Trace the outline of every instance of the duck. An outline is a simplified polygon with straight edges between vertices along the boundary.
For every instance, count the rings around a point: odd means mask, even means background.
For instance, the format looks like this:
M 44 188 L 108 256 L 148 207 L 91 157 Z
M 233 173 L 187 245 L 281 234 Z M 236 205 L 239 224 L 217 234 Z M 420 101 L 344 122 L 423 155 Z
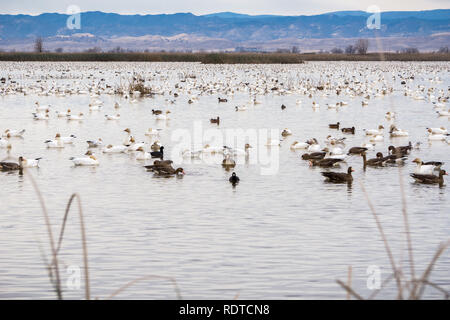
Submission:
M 151 150 L 154 151 L 158 151 L 160 150 L 161 144 L 160 145 L 159 141 L 155 141 L 151 146 Z
M 67 116 L 67 119 L 70 121 L 82 121 L 84 119 L 84 115 L 81 111 L 78 115 L 73 115 L 71 114 Z
M 403 146 L 395 147 L 391 145 L 388 148 L 388 152 L 389 154 L 393 154 L 401 156 L 405 156 L 405 155 L 409 154 L 412 149 L 412 144 L 410 141 L 409 144 L 407 146 Z
M 430 135 L 431 134 L 442 134 L 447 135 L 448 133 L 447 129 L 444 127 L 440 127 L 438 128 L 426 128 Z
M 227 154 L 224 158 L 222 162 L 222 167 L 224 167 L 226 169 L 234 168 L 236 166 L 236 162 Z
M 328 128 L 335 129 L 339 129 L 340 123 L 340 122 L 335 123 L 337 124 L 331 124 L 327 125 L 330 127 Z
M 156 109 L 153 109 L 151 110 L 153 115 L 157 115 L 162 114 L 163 111 L 158 109 L 154 110 Z
M 367 148 L 363 147 L 353 147 L 351 148 L 350 148 L 347 154 L 348 155 L 359 155 L 363 152 L 367 151 Z
M 210 119 L 210 123 L 213 123 L 214 125 L 214 123 L 219 125 L 220 123 L 220 118 L 218 115 L 218 117 L 214 119 L 215 118 Z
M 408 132 L 398 128 L 394 125 L 391 125 L 390 129 L 390 133 L 391 137 L 404 137 L 409 135 L 409 133 Z
M 291 130 L 290 130 L 286 128 L 282 131 L 281 135 L 284 137 L 288 137 L 286 136 L 292 135 L 292 134 Z
M 153 171 L 156 175 L 168 177 L 173 176 L 181 176 L 185 175 L 185 173 L 184 169 L 180 167 L 176 169 L 175 169 L 170 166 L 161 166 L 159 167 L 155 167 L 153 170 Z
M 87 155 L 87 157 L 73 157 L 69 158 L 74 164 L 76 166 L 98 166 L 99 164 L 99 162 L 95 156 L 89 151 L 84 155 Z
M 246 111 L 247 109 L 247 107 L 245 106 L 235 106 L 235 111 Z
M 159 114 L 156 116 L 156 120 L 169 120 L 169 115 L 170 111 L 166 111 L 166 113 L 164 114 Z
M 119 120 L 120 118 L 120 114 L 115 114 L 117 115 L 105 115 L 105 118 L 108 120 Z
M 91 140 L 85 141 L 88 143 L 88 147 L 91 148 L 96 148 L 102 145 L 103 145 L 103 141 L 100 137 L 98 140 Z
M 321 146 L 317 143 L 312 143 L 307 149 L 308 152 L 320 152 L 322 150 Z
M 155 160 L 153 164 L 152 165 L 148 165 L 144 166 L 148 171 L 152 171 L 156 168 L 164 166 L 172 166 L 170 165 L 174 162 L 171 160 Z
M 442 164 L 441 162 L 440 165 L 437 166 L 432 163 L 430 164 L 426 164 L 423 162 L 418 158 L 417 158 L 412 161 L 412 162 L 417 164 L 417 165 L 414 171 L 415 174 L 433 174 L 433 171 L 437 169 L 439 169 Z
M 56 114 L 58 118 L 66 118 L 69 114 L 70 116 L 71 110 L 72 109 L 69 109 L 65 112 L 56 111 Z
M 350 127 L 352 128 L 343 128 L 340 130 L 344 133 L 356 134 L 355 133 L 355 127 Z
M 60 138 L 63 143 L 66 144 L 73 144 L 73 143 L 76 138 L 76 136 L 72 134 L 72 135 L 66 137 L 62 137 Z
M 134 138 L 135 137 L 131 137 L 130 142 L 127 146 L 127 151 L 132 152 L 137 151 L 137 149 L 144 146 L 145 144 L 144 142 L 136 143 L 136 142 Z
M 312 153 L 306 153 L 301 156 L 302 159 L 305 160 L 318 160 L 322 159 L 326 156 L 326 152 L 314 152 Z
M 157 129 L 149 128 L 145 133 L 146 136 L 158 136 L 159 134 L 159 130 Z
M 49 120 L 49 111 L 47 111 L 49 110 L 45 111 L 45 113 L 33 113 L 33 119 L 38 121 L 41 120 Z
M 233 185 L 235 185 L 239 183 L 240 179 L 236 174 L 234 171 L 229 179 L 229 182 Z
M 342 159 L 328 158 L 324 158 L 322 159 L 310 159 L 309 162 L 310 166 L 328 167 L 332 167 L 337 165 L 339 162 L 343 161 Z
M 164 156 L 164 146 L 161 146 L 159 151 L 156 151 L 150 152 L 152 158 L 161 158 L 161 160 Z
M 354 172 L 353 168 L 348 166 L 347 173 L 337 172 L 321 172 L 322 175 L 327 178 L 327 181 L 338 183 L 342 183 L 345 182 L 350 183 L 353 181 L 352 172 Z
M 445 170 L 440 169 L 438 176 L 431 174 L 421 174 L 413 173 L 409 175 L 414 178 L 417 182 L 425 184 L 438 184 L 443 185 L 444 181 L 443 175 L 448 175 Z
M 369 140 L 371 142 L 377 142 L 384 141 L 384 136 L 382 134 L 378 134 L 376 135 L 372 135 Z
M 19 130 L 14 130 L 6 129 L 4 133 L 3 132 L 2 137 L 8 138 L 15 137 L 23 137 L 24 134 L 26 130 L 25 129 Z
M 20 171 L 24 168 L 20 165 L 21 161 L 21 158 L 23 157 L 19 157 L 19 163 L 9 162 L 4 161 L 0 162 L 0 171 Z
M 46 144 L 47 148 L 64 148 L 64 143 L 61 139 L 61 137 L 59 133 L 57 133 L 54 140 L 46 140 L 44 143 Z
M 218 102 L 221 103 L 222 102 L 223 103 L 229 101 L 225 98 L 222 98 L 218 97 Z
M 388 111 L 390 112 L 386 112 L 385 116 L 387 120 L 392 120 L 396 118 L 396 113 L 394 112 Z
M 447 134 L 436 134 L 430 133 L 428 136 L 428 140 L 431 141 L 443 141 L 447 139 Z
M 104 153 L 124 153 L 127 151 L 128 147 L 123 145 L 118 145 L 114 146 L 110 144 L 103 148 L 102 151 Z
M 41 157 L 33 159 L 27 159 L 23 157 L 19 157 L 19 163 L 22 168 L 28 168 L 35 167 L 39 167 L 39 162 L 42 158 Z
M 286 108 L 286 107 L 283 103 L 281 106 L 281 110 L 287 109 Z
M 441 110 L 435 112 L 440 116 L 450 116 L 450 108 L 449 110 L 445 111 L 447 110 Z
M 151 154 L 148 152 L 144 152 L 146 151 L 142 148 L 144 147 L 140 147 L 135 150 L 138 152 L 136 156 L 136 160 L 147 160 L 152 158 Z
M 362 156 L 363 160 L 363 167 L 370 166 L 382 166 L 383 164 L 383 156 L 381 152 L 379 152 L 376 154 L 376 158 L 374 158 L 367 160 L 366 157 L 366 152 L 362 152 L 360 155 Z
M 306 142 L 301 142 L 295 141 L 291 144 L 290 149 L 294 150 L 301 149 L 307 149 L 310 145 L 310 144 Z
M 379 125 L 378 128 L 379 129 L 363 129 L 364 132 L 365 130 L 365 134 L 368 135 L 375 135 L 373 136 L 379 135 L 383 135 L 383 131 L 381 131 L 385 128 L 384 127 L 383 125 Z

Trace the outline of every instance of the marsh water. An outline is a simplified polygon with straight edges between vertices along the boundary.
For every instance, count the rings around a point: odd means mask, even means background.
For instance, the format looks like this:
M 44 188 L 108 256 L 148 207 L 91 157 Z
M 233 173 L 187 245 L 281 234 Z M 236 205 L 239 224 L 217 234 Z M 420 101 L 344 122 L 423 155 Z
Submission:
M 429 98 L 420 101 L 404 95 L 405 85 L 415 91 L 419 85 L 430 88 L 448 93 L 450 79 L 448 63 L 317 62 L 299 65 L 219 66 L 179 63 L 9 63 L 1 62 L 0 76 L 23 87 L 25 92 L 4 92 L 0 99 L 0 129 L 26 129 L 23 139 L 11 138 L 10 157 L 42 158 L 39 168 L 28 168 L 24 174 L 0 172 L 0 298 L 23 298 L 53 299 L 56 295 L 49 281 L 44 258 L 50 259 L 47 230 L 37 195 L 27 175 L 33 175 L 45 200 L 55 237 L 59 234 L 66 204 L 72 192 L 81 196 L 86 229 L 92 297 L 104 298 L 128 282 L 147 275 L 175 278 L 183 298 L 190 299 L 274 299 L 345 298 L 347 293 L 336 283 L 337 278 L 347 282 L 348 267 L 352 266 L 352 287 L 364 297 L 374 292 L 367 287 L 369 265 L 379 267 L 382 282 L 393 273 L 383 243 L 363 191 L 363 185 L 375 208 L 397 263 L 408 278 L 410 272 L 402 209 L 400 178 L 403 183 L 412 240 L 415 273 L 422 274 L 441 242 L 448 240 L 450 235 L 449 181 L 443 186 L 417 184 L 409 175 L 414 169 L 413 158 L 445 162 L 444 169 L 450 162 L 449 146 L 446 141 L 428 142 L 426 127 L 449 127 L 449 117 L 438 117 Z M 97 167 L 74 167 L 69 158 L 83 155 L 87 149 L 86 141 L 101 137 L 106 143 L 121 144 L 125 137 L 124 128 L 130 128 L 137 141 L 145 141 L 147 150 L 152 141 L 143 133 L 149 128 L 160 128 L 160 140 L 169 159 L 176 144 L 172 135 L 177 130 L 195 131 L 195 125 L 203 130 L 248 129 L 252 130 L 289 128 L 293 134 L 282 139 L 280 147 L 275 147 L 276 171 L 263 175 L 259 163 L 243 160 L 233 169 L 242 180 L 234 189 L 228 181 L 230 174 L 217 163 L 199 160 L 180 163 L 186 173 L 183 177 L 160 178 L 142 168 L 153 161 L 138 161 L 133 154 L 103 154 L 100 149 L 94 151 L 101 164 Z M 390 124 L 384 117 L 387 111 L 397 112 L 396 125 L 410 133 L 407 138 L 390 138 L 386 128 L 384 141 L 378 143 L 368 157 L 373 158 L 377 150 L 387 153 L 387 146 L 421 142 L 420 148 L 412 150 L 405 165 L 363 169 L 361 156 L 351 157 L 335 171 L 345 171 L 349 165 L 355 169 L 353 185 L 326 183 L 320 173 L 325 169 L 311 167 L 300 158 L 303 150 L 291 151 L 290 144 L 314 137 L 322 143 L 329 134 L 346 138 L 346 149 L 368 141 L 362 130 Z M 69 216 L 59 258 L 65 299 L 84 299 L 82 272 L 81 289 L 67 285 L 74 267 L 83 268 L 78 212 L 75 204 Z M 163 90 L 152 97 L 131 97 L 103 92 L 96 98 L 104 102 L 101 110 L 89 112 L 90 94 L 69 93 L 64 96 L 45 92 L 57 87 L 84 88 L 107 84 L 113 88 L 126 84 L 135 71 L 148 78 L 147 84 Z M 349 81 L 367 82 L 374 88 L 393 87 L 393 93 L 378 97 L 371 96 L 368 106 L 361 106 L 362 97 L 316 91 L 310 97 L 292 89 L 302 84 L 344 83 L 346 73 Z M 279 87 L 291 87 L 290 92 L 269 91 L 255 96 L 260 104 L 248 106 L 247 111 L 235 112 L 235 106 L 247 104 L 251 96 L 244 90 L 235 90 L 233 95 L 222 92 L 204 92 L 196 83 L 229 83 L 231 87 L 250 81 L 256 87 L 265 85 L 257 79 L 278 79 Z M 176 299 L 172 283 L 162 279 L 148 279 L 135 283 L 115 298 L 133 299 Z M 448 290 L 450 286 L 450 253 L 446 250 L 434 267 L 431 280 Z M 63 136 L 76 135 L 75 143 L 60 150 L 46 149 L 44 141 L 53 138 L 58 131 Z M 49 121 L 33 121 L 36 100 L 42 105 L 51 105 Z M 54 110 L 83 112 L 86 118 L 80 122 L 55 117 Z M 345 135 L 327 126 L 338 121 L 345 127 L 356 126 L 356 135 Z M 396 298 L 395 282 L 389 282 L 377 297 Z M 150 109 L 170 110 L 170 121 L 156 121 Z M 441 298 L 442 294 L 428 287 L 424 298 Z M 344 100 L 349 105 L 329 110 L 326 105 Z M 400 82 L 399 74 L 415 74 L 404 86 Z M 120 113 L 120 120 L 106 121 L 104 115 Z M 220 125 L 211 124 L 209 119 L 220 116 Z M 0 159 L 8 157 L 7 149 L 0 149 Z M 228 98 L 228 103 L 218 103 L 218 96 Z M 320 104 L 320 109 L 312 109 L 312 100 Z M 194 95 L 198 96 L 192 104 L 187 102 Z M 117 101 L 121 109 L 113 109 Z

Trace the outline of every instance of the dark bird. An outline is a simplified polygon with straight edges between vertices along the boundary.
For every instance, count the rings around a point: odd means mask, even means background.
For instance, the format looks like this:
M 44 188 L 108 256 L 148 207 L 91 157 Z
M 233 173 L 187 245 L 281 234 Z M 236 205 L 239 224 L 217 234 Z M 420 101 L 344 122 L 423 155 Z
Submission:
M 388 152 L 391 154 L 395 154 L 399 156 L 404 156 L 408 154 L 412 149 L 412 144 L 410 141 L 409 144 L 406 146 L 402 146 L 396 147 L 392 146 L 392 145 L 388 147 Z
M 438 183 L 442 186 L 444 181 L 443 175 L 448 175 L 445 170 L 440 169 L 442 170 L 439 171 L 439 176 L 427 174 L 417 174 L 413 173 L 409 175 L 414 178 L 417 182 L 427 184 L 434 184 Z
M 347 154 L 350 155 L 359 155 L 363 152 L 367 151 L 368 149 L 364 147 L 353 147 L 351 148 L 350 148 Z
M 340 130 L 344 133 L 348 133 L 355 134 L 355 127 L 350 127 L 352 128 L 343 128 Z
M 172 166 L 170 165 L 174 162 L 171 160 L 155 160 L 153 164 L 154 165 L 148 165 L 144 166 L 147 170 L 152 171 L 157 168 L 168 166 Z
M 233 185 L 237 185 L 235 184 L 239 183 L 240 179 L 239 178 L 236 174 L 234 171 L 229 179 L 229 182 L 233 184 Z
M 158 167 L 154 169 L 153 170 L 154 173 L 161 176 L 167 176 L 180 175 L 184 175 L 185 173 L 182 167 L 175 169 L 170 165 L 168 166 L 164 166 Z
M 376 158 L 374 158 L 367 160 L 366 157 L 366 152 L 362 152 L 361 155 L 363 159 L 363 165 L 364 167 L 369 166 L 382 166 L 383 164 L 383 156 L 381 152 L 379 152 L 376 154 Z
M 21 165 L 23 158 L 21 157 L 19 157 L 19 163 L 9 162 L 0 162 L 0 171 L 13 171 L 22 170 L 23 168 Z
M 158 110 L 152 109 L 152 114 L 157 115 L 162 114 L 162 110 Z
M 283 103 L 281 106 L 282 111 L 283 110 L 287 108 L 286 107 Z
M 217 119 L 212 118 L 211 120 L 210 118 L 210 123 L 214 123 L 219 124 L 220 122 L 220 117 L 215 118 Z
M 219 103 L 222 102 L 227 102 L 227 99 L 226 98 L 222 98 L 218 97 L 218 101 Z
M 328 158 L 323 158 L 325 159 L 320 159 L 316 160 L 314 159 L 310 160 L 310 164 L 311 166 L 330 167 L 334 166 L 337 163 L 343 161 L 342 159 Z
M 333 182 L 340 183 L 345 182 L 350 183 L 353 181 L 352 172 L 355 171 L 351 168 L 353 167 L 349 167 L 347 171 L 347 173 L 337 172 L 321 172 L 322 175 L 327 178 L 328 181 Z
M 306 153 L 302 155 L 302 159 L 305 160 L 310 160 L 314 159 L 315 160 L 319 160 L 324 158 L 326 154 L 326 152 L 315 152 L 311 153 Z
M 156 151 L 150 152 L 152 158 L 160 158 L 162 159 L 164 155 L 164 146 L 161 146 L 160 149 L 160 151 Z
M 340 123 L 340 122 L 335 123 L 337 124 L 329 124 L 329 128 L 335 129 L 339 129 Z
M 235 160 L 231 159 L 232 158 L 228 155 L 223 159 L 222 163 L 222 167 L 223 167 L 228 170 L 235 167 L 236 165 L 236 164 Z

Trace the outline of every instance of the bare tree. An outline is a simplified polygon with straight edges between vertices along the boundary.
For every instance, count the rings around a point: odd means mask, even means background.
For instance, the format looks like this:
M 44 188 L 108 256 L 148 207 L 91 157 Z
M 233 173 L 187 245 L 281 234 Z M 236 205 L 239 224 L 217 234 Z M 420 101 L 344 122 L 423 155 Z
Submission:
M 39 53 L 43 52 L 43 41 L 42 37 L 37 37 L 39 38 L 36 38 L 34 45 L 34 50 Z
M 352 45 L 348 45 L 345 49 L 345 53 L 348 54 L 354 54 L 355 52 L 355 47 Z
M 438 51 L 438 53 L 449 53 L 449 49 L 448 46 L 444 46 L 446 47 L 441 47 Z
M 368 39 L 360 39 L 356 42 L 355 46 L 356 52 L 359 54 L 366 54 L 368 49 L 369 43 Z
M 293 46 L 291 50 L 292 53 L 299 53 L 300 51 L 298 47 L 297 46 Z
M 415 53 L 419 53 L 419 50 L 417 48 L 413 47 L 408 47 L 410 48 L 405 48 L 401 50 L 402 53 L 406 53 L 410 54 Z
M 331 50 L 330 52 L 334 54 L 342 54 L 343 52 L 344 51 L 340 48 L 336 48 L 338 47 L 331 49 Z

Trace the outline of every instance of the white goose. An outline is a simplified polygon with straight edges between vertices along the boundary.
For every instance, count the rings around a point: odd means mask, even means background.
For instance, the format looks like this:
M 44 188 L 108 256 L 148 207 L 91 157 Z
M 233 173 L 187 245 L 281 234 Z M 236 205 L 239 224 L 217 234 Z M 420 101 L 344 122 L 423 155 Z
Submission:
M 36 120 L 48 120 L 49 118 L 49 111 L 47 111 L 49 110 L 45 111 L 45 113 L 33 113 L 33 119 Z
M 56 114 L 58 118 L 64 118 L 68 116 L 69 114 L 70 116 L 71 110 L 69 109 L 65 112 L 56 111 Z
M 419 174 L 433 174 L 433 172 L 437 167 L 433 165 L 422 165 L 422 161 L 418 158 L 412 161 L 417 164 L 417 166 L 414 171 L 414 173 Z
M 145 135 L 150 136 L 158 136 L 159 134 L 159 130 L 157 129 L 149 128 L 145 133 Z
M 105 118 L 108 120 L 119 120 L 120 118 L 120 114 L 115 114 L 117 115 L 105 115 Z
M 301 149 L 307 149 L 310 145 L 310 144 L 306 142 L 301 142 L 295 141 L 291 144 L 290 148 L 294 150 Z
M 446 134 L 444 135 L 448 134 L 448 133 L 447 129 L 443 127 L 438 127 L 440 128 L 426 128 L 429 133 L 432 134 Z
M 87 157 L 73 157 L 69 158 L 74 164 L 76 166 L 98 166 L 99 164 L 99 162 L 95 156 L 89 151 L 84 155 L 87 155 Z
M 441 141 L 446 140 L 447 136 L 447 134 L 434 134 L 430 133 L 428 136 L 428 140 L 431 141 Z
M 73 144 L 74 141 L 76 137 L 75 135 L 71 135 L 66 137 L 61 137 L 61 141 L 62 140 L 64 144 Z
M 73 115 L 71 114 L 67 116 L 67 119 L 73 121 L 82 121 L 84 119 L 84 115 L 83 113 L 79 113 L 79 115 Z
M 46 112 L 48 112 L 50 108 L 50 105 L 42 105 L 42 106 L 38 103 L 40 102 L 35 102 L 36 108 L 37 113 L 45 111 Z
M 91 140 L 85 141 L 88 143 L 88 147 L 91 148 L 96 148 L 102 145 L 103 145 L 103 141 L 100 137 L 98 140 Z
M 15 137 L 23 137 L 24 132 L 25 134 L 25 129 L 21 130 L 14 130 L 6 129 L 2 136 L 6 138 Z
M 61 137 L 59 133 L 57 133 L 54 140 L 46 140 L 44 143 L 46 144 L 47 148 L 64 148 L 64 143 L 61 139 Z
M 104 153 L 124 153 L 127 151 L 128 147 L 123 145 L 118 145 L 114 146 L 112 145 L 108 145 L 101 151 Z
M 409 135 L 409 133 L 408 132 L 398 128 L 394 125 L 391 125 L 390 129 L 390 133 L 391 137 L 404 137 Z
M 147 160 L 152 158 L 151 154 L 149 152 L 145 152 L 145 150 L 141 147 L 140 147 L 135 150 L 139 153 L 136 154 L 136 160 Z
M 39 166 L 39 162 L 42 158 L 29 159 L 23 158 L 25 157 L 20 157 L 20 165 L 24 168 L 38 167 Z
M 138 151 L 136 150 L 144 146 L 145 144 L 144 142 L 136 143 L 134 138 L 132 137 L 131 136 L 130 143 L 127 147 L 127 151 L 131 152 Z
M 363 129 L 364 132 L 365 130 L 365 134 L 368 135 L 382 135 L 383 133 L 383 131 L 381 131 L 385 128 L 381 125 L 380 126 L 379 124 L 378 129 Z

